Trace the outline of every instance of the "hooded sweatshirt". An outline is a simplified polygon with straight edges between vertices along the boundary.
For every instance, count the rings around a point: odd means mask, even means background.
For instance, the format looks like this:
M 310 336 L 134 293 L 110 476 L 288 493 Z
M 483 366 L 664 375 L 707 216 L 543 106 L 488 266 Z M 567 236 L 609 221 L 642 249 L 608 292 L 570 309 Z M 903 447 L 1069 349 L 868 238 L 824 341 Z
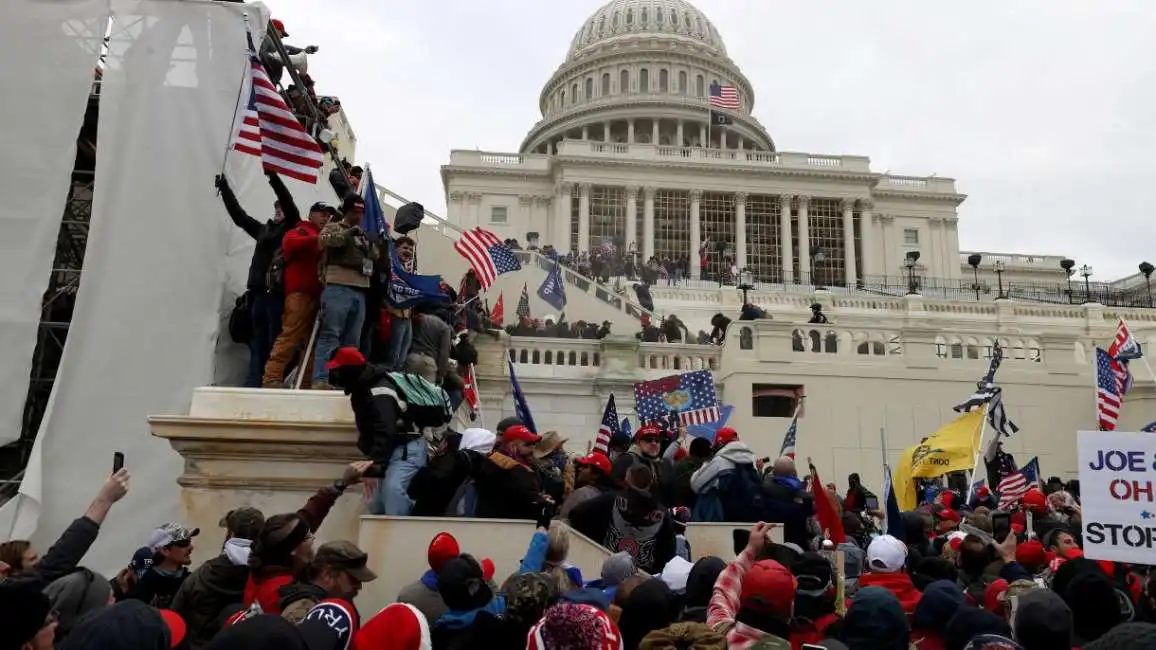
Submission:
M 217 618 L 225 608 L 242 602 L 249 571 L 247 564 L 251 542 L 243 539 L 231 539 L 226 542 L 222 554 L 204 563 L 185 580 L 172 602 L 171 608 L 183 617 L 187 625 L 189 644 L 193 647 L 198 647 L 208 642 L 221 629 Z
M 1071 641 L 1073 629 L 1073 619 L 1071 610 L 1059 595 L 1053 591 L 1040 589 L 1032 591 L 1019 597 L 1015 620 L 1014 638 L 1027 650 L 1050 650 L 1067 647 Z
M 51 602 L 52 609 L 58 613 L 58 627 L 56 633 L 57 644 L 67 636 L 83 615 L 93 610 L 104 608 L 108 605 L 111 592 L 111 586 L 108 580 L 99 574 L 84 568 L 80 569 L 53 582 L 43 591 Z
M 138 600 L 127 600 L 101 610 L 94 610 L 83 616 L 60 646 L 58 650 L 169 650 L 172 645 L 168 628 L 157 610 Z
M 874 587 L 881 587 L 892 593 L 898 599 L 905 614 L 912 615 L 922 596 L 913 583 L 909 574 L 901 571 L 890 573 L 872 571 L 861 575 L 859 582 L 859 588 Z
M 912 639 L 919 644 L 920 650 L 942 650 L 944 646 L 944 632 L 949 621 L 965 604 L 966 599 L 962 591 L 953 581 L 939 580 L 928 585 L 914 611 L 912 619 Z
M 722 447 L 711 460 L 693 474 L 690 481 L 691 489 L 696 493 L 701 493 L 715 483 L 722 473 L 732 471 L 739 465 L 754 465 L 756 457 L 753 451 L 744 443 L 740 441 L 733 441 Z
M 905 614 L 897 598 L 887 590 L 879 587 L 862 586 L 853 599 L 844 619 L 843 636 L 850 650 L 908 650 L 909 634 Z
M 708 556 L 699 559 L 691 569 L 687 580 L 684 601 L 684 609 L 681 620 L 691 622 L 706 623 L 707 609 L 713 591 L 714 585 L 726 564 L 720 557 Z

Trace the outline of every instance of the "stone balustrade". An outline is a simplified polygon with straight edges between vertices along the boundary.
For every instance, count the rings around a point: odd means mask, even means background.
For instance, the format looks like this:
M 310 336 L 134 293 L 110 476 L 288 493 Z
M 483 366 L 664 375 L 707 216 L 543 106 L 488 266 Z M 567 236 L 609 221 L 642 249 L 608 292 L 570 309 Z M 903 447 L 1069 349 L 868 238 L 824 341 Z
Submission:
M 630 337 L 614 337 L 602 340 L 526 337 L 508 337 L 504 335 L 497 340 L 484 338 L 478 340 L 479 351 L 497 349 L 498 353 L 514 363 L 519 377 L 543 379 L 592 378 L 624 375 L 634 379 L 642 379 L 693 370 L 720 370 L 721 350 L 720 346 L 676 343 L 641 343 Z

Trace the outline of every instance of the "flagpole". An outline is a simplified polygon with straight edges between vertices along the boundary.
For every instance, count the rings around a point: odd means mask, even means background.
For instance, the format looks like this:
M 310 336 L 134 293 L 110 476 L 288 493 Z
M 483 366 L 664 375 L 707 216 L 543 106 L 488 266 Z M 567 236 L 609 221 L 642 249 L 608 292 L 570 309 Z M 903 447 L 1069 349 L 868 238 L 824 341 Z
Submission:
M 884 467 L 888 466 L 887 451 L 887 443 L 885 431 L 885 427 L 880 427 L 881 447 L 882 462 Z
M 251 64 L 248 58 L 257 54 L 246 50 L 247 55 L 245 60 L 244 73 L 240 84 L 238 88 L 237 98 L 234 105 L 234 112 L 231 124 L 231 130 L 228 134 L 221 165 L 220 175 L 224 176 L 226 170 L 227 158 L 229 152 L 232 148 L 232 144 L 233 140 L 236 135 L 237 125 L 237 116 L 239 112 L 241 99 L 245 84 L 245 79 L 251 77 Z M 250 36 L 250 42 L 252 39 L 249 18 L 247 11 L 242 13 L 246 31 Z M 219 188 L 216 195 L 220 195 Z
M 974 475 L 978 469 L 978 465 L 984 451 L 983 441 L 986 436 L 986 432 L 990 405 L 990 401 L 984 405 L 981 426 L 981 430 L 977 446 L 974 457 L 973 466 L 968 476 L 968 490 L 963 503 L 965 504 L 969 503 L 974 489 Z M 1002 435 L 997 431 L 996 436 Z
M 1099 400 L 1098 396 L 1099 386 L 1098 366 L 1097 362 L 1098 356 L 1097 350 L 1098 346 L 1094 345 L 1091 360 L 1091 375 L 1093 386 L 1093 422 L 1095 426 L 1095 430 L 1103 430 L 1100 424 L 1099 413 Z M 1121 395 L 1121 405 L 1120 410 L 1122 413 L 1122 405 L 1123 399 Z
M 318 332 L 321 315 L 320 307 L 319 307 L 313 328 L 306 348 L 302 355 L 298 365 L 299 370 L 294 384 L 294 390 L 300 390 L 305 373 L 309 370 L 309 360 L 312 354 Z

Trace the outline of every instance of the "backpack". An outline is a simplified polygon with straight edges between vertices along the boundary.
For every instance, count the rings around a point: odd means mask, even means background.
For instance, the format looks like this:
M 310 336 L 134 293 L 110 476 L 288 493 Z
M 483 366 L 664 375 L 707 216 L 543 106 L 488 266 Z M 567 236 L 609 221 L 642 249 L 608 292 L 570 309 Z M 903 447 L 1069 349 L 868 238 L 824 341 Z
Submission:
M 230 337 L 236 344 L 247 344 L 251 341 L 254 334 L 254 328 L 250 308 L 250 295 L 248 291 L 236 298 L 234 306 L 229 316 L 228 329 Z
M 765 517 L 764 494 L 761 480 L 755 467 L 750 464 L 739 464 L 734 470 L 722 473 L 719 478 L 718 492 L 725 518 L 724 521 L 733 522 L 759 522 Z
M 707 490 L 697 496 L 693 507 L 691 520 L 695 522 L 721 522 L 726 521 L 723 506 L 720 497 L 718 488 L 716 487 Z
M 398 407 L 401 419 L 408 425 L 409 431 L 399 433 L 419 433 L 439 436 L 444 433 L 453 416 L 453 410 L 448 396 L 444 389 L 418 375 L 401 372 L 391 372 L 387 374 L 396 388 Z
M 476 517 L 477 495 L 476 485 L 473 478 L 471 477 L 464 480 L 455 492 L 448 505 L 445 515 L 451 517 Z
M 265 287 L 268 292 L 275 295 L 284 295 L 284 276 L 286 264 L 282 247 L 278 246 L 273 255 L 265 274 Z

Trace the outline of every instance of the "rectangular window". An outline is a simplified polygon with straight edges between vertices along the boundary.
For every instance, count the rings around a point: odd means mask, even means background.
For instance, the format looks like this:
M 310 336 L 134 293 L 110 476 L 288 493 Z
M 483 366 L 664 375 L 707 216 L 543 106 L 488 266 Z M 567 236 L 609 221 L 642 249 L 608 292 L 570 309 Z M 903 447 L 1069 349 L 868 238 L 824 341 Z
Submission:
M 803 385 L 752 384 L 752 413 L 754 417 L 792 418 L 801 403 L 804 393 Z M 804 414 L 800 411 L 800 416 Z
M 919 245 L 919 233 L 918 229 L 904 229 L 903 233 L 905 245 Z
M 493 206 L 491 209 L 491 213 L 490 222 L 494 224 L 506 224 L 508 219 L 508 208 L 505 206 Z

